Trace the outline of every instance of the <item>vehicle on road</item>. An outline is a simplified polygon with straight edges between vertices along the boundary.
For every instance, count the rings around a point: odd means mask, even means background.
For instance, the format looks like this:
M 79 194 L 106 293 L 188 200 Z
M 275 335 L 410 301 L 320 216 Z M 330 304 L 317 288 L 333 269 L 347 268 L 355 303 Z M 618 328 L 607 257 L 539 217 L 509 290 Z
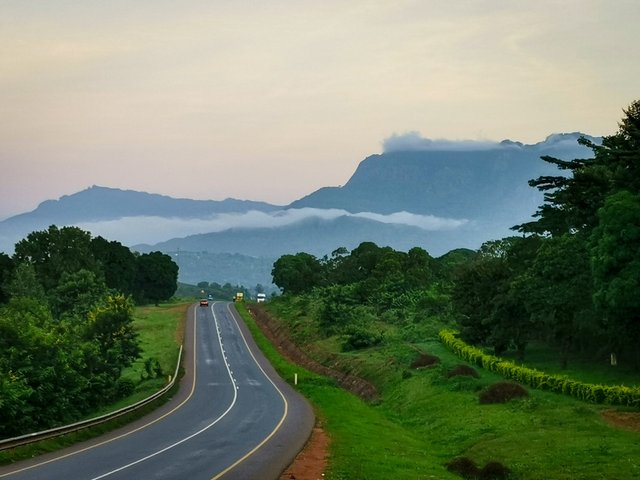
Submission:
M 202 306 L 208 306 L 209 304 L 209 303 L 208 299 L 201 299 L 199 303 L 201 307 Z

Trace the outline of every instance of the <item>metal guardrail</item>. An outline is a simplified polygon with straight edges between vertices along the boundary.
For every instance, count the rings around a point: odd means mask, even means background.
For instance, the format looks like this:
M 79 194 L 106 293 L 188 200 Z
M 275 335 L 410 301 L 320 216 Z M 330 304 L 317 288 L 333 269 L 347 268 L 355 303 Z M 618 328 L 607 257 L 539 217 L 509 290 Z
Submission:
M 175 383 L 180 367 L 183 348 L 181 344 L 180 348 L 176 368 L 173 376 L 167 385 L 160 390 L 145 399 L 107 414 L 59 427 L 3 440 L 0 440 L 0 451 L 9 449 L 62 435 L 80 430 L 104 423 L 141 408 L 161 397 L 171 389 Z

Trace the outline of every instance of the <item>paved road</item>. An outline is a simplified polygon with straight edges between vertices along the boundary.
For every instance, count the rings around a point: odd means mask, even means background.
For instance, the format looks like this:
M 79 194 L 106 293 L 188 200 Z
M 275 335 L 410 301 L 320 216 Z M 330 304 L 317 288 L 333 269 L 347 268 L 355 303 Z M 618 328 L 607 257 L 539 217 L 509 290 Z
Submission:
M 126 428 L 70 449 L 0 469 L 0 478 L 15 480 L 48 479 L 80 480 L 165 479 L 269 480 L 277 478 L 303 446 L 313 427 L 313 414 L 307 402 L 280 379 L 258 350 L 232 304 L 225 302 L 216 302 L 208 307 L 192 306 L 185 341 L 185 362 L 186 374 L 181 384 L 181 391 L 172 402 L 153 414 Z

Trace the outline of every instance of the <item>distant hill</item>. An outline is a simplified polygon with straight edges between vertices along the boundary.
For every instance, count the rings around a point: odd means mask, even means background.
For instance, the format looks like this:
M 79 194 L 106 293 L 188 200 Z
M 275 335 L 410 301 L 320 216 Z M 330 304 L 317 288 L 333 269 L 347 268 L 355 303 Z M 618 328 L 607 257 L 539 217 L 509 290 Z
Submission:
M 154 217 L 190 219 L 195 218 L 203 218 L 222 213 L 255 211 L 273 211 L 281 207 L 262 202 L 228 199 L 220 201 L 177 198 L 157 194 L 97 186 L 93 186 L 79 192 L 64 196 L 57 200 L 48 200 L 41 203 L 35 210 L 8 218 L 0 222 L 0 251 L 12 251 L 14 243 L 23 238 L 30 232 L 45 229 L 54 224 L 60 226 L 75 225 L 82 223 L 112 221 L 127 217 Z
M 432 237 L 437 237 L 436 232 L 429 232 L 414 226 L 383 223 L 369 219 L 343 216 L 333 219 L 307 218 L 292 224 L 276 228 L 270 227 L 248 228 L 233 228 L 220 232 L 192 235 L 182 238 L 177 238 L 152 245 L 135 245 L 131 248 L 144 253 L 154 250 L 166 252 L 182 251 L 216 253 L 228 252 L 257 257 L 277 258 L 284 254 L 302 252 L 310 253 L 319 257 L 329 254 L 339 247 L 354 248 L 364 241 L 371 241 L 381 246 L 392 246 L 397 249 L 408 250 L 415 246 L 428 246 L 438 251 L 446 250 L 445 242 L 441 242 L 436 238 L 435 242 L 431 241 Z M 456 236 L 457 232 L 451 232 L 451 236 Z
M 422 151 L 397 151 L 371 156 L 362 161 L 353 175 L 344 186 L 322 188 L 290 204 L 287 208 L 338 208 L 353 212 L 367 212 L 390 213 L 402 211 L 452 218 L 464 218 L 491 222 L 508 226 L 527 220 L 542 201 L 542 194 L 528 186 L 528 181 L 541 175 L 558 175 L 558 169 L 539 158 L 545 154 L 565 159 L 592 157 L 591 150 L 576 143 L 581 133 L 551 135 L 543 142 L 531 146 L 509 141 L 480 149 L 448 150 L 431 149 Z M 583 135 L 598 144 L 599 139 Z

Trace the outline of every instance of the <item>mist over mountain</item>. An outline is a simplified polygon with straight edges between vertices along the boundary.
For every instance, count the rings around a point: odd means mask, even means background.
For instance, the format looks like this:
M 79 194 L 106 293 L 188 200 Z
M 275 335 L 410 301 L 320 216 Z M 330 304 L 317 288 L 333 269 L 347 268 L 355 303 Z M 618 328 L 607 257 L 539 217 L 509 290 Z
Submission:
M 528 185 L 527 181 L 542 175 L 560 175 L 560 170 L 539 158 L 546 155 L 567 160 L 592 157 L 592 151 L 576 142 L 582 135 L 598 145 L 602 139 L 576 133 L 550 135 L 545 141 L 530 145 L 508 140 L 501 142 L 431 140 L 414 133 L 390 136 L 384 143 L 384 153 L 365 158 L 344 186 L 322 188 L 284 207 L 266 203 L 229 199 L 223 201 L 178 199 L 162 195 L 95 186 L 59 199 L 44 202 L 31 212 L 15 216 L 0 222 L 0 251 L 12 253 L 14 244 L 32 231 L 46 229 L 50 225 L 73 225 L 142 251 L 158 250 L 181 257 L 180 280 L 226 282 L 220 275 L 229 277 L 229 281 L 249 286 L 271 283 L 269 263 L 283 254 L 305 251 L 321 257 L 340 247 L 352 249 L 365 240 L 405 251 L 417 245 L 435 257 L 460 247 L 476 249 L 485 241 L 513 234 L 509 227 L 529 220 L 543 200 L 542 194 Z
M 288 208 L 341 208 L 351 212 L 368 212 L 389 213 L 403 211 L 449 218 L 463 218 L 493 222 L 498 226 L 505 222 L 514 224 L 526 221 L 542 201 L 542 194 L 528 185 L 528 180 L 543 175 L 559 175 L 558 169 L 539 158 L 545 154 L 565 159 L 591 157 L 591 150 L 578 144 L 579 133 L 551 135 L 543 142 L 531 146 L 507 140 L 499 143 L 434 141 L 418 138 L 413 133 L 403 137 L 392 137 L 385 142 L 386 153 L 369 156 L 361 162 L 353 175 L 344 186 L 322 188 L 290 204 Z M 597 143 L 600 139 L 584 136 Z

